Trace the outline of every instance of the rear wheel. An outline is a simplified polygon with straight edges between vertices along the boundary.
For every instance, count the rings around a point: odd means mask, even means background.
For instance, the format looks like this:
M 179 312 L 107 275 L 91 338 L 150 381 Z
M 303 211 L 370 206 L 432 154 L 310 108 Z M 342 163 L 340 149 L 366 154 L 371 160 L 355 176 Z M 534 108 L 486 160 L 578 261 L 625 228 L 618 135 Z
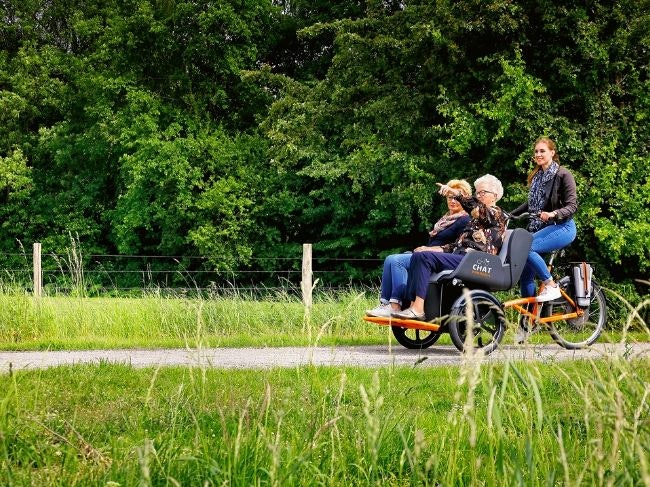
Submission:
M 593 344 L 598 338 L 604 329 L 607 319 L 607 309 L 605 297 L 599 285 L 592 281 L 593 290 L 590 305 L 586 308 L 581 308 L 584 312 L 582 316 L 566 320 L 557 321 L 549 323 L 551 336 L 561 346 L 568 349 L 579 349 Z M 573 307 L 566 299 L 562 298 L 551 302 L 546 305 L 544 311 L 545 315 L 564 313 L 571 313 L 575 311 Z M 567 278 L 564 290 L 575 302 L 572 283 Z
M 422 349 L 427 348 L 434 344 L 438 339 L 442 333 L 432 331 L 417 329 L 406 328 L 397 326 L 391 326 L 393 335 L 400 344 L 409 349 Z
M 490 293 L 480 290 L 473 290 L 459 297 L 452 307 L 449 319 L 449 333 L 454 344 L 459 350 L 464 351 L 469 347 L 477 349 L 482 349 L 485 354 L 489 354 L 497 348 L 505 333 L 506 325 L 506 318 L 500 301 Z

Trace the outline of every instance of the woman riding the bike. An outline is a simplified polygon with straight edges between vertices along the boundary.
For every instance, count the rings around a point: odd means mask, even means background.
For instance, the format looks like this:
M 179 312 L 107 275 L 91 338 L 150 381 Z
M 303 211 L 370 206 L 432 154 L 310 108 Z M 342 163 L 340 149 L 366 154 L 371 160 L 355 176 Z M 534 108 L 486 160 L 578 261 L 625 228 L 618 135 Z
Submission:
M 534 144 L 534 161 L 536 165 L 528 177 L 529 192 L 527 201 L 510 213 L 516 216 L 527 211 L 533 216 L 527 228 L 533 235 L 532 246 L 520 280 L 521 293 L 522 297 L 530 297 L 536 295 L 535 276 L 539 277 L 544 287 L 536 298 L 539 303 L 558 299 L 561 295 L 559 286 L 555 283 L 541 254 L 547 253 L 567 246 L 576 238 L 576 227 L 573 216 L 577 210 L 577 202 L 576 183 L 571 172 L 560 165 L 555 143 L 550 138 L 540 137 Z

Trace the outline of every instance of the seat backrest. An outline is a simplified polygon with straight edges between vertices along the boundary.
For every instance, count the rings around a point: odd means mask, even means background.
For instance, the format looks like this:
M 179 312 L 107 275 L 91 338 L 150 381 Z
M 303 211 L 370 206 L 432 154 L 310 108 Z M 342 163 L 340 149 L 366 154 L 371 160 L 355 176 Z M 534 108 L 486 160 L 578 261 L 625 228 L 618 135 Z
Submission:
M 532 234 L 523 228 L 518 228 L 511 231 L 512 233 L 510 237 L 507 252 L 507 262 L 510 266 L 510 272 L 512 284 L 513 287 L 519 280 L 529 255 L 532 242 Z
M 505 232 L 502 246 L 498 254 L 498 255 L 503 265 L 509 263 L 508 256 L 510 239 L 514 231 L 515 230 L 509 229 Z
M 446 279 L 457 278 L 470 287 L 474 286 L 494 290 L 508 290 L 518 282 L 526 262 L 532 239 L 532 235 L 524 229 L 513 229 L 506 232 L 503 245 L 498 255 L 477 251 L 468 252 L 455 271 L 445 277 Z

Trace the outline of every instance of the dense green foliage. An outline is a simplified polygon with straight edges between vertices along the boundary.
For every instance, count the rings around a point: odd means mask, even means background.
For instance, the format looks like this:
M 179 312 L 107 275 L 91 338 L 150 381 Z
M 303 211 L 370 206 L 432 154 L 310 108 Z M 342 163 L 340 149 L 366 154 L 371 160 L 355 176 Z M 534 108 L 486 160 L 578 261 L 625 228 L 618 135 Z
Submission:
M 523 202 L 533 140 L 543 134 L 557 139 L 561 161 L 573 171 L 579 184 L 579 240 L 572 249 L 601 264 L 599 271 L 616 279 L 644 277 L 650 267 L 650 76 L 650 11 L 647 1 L 524 1 L 494 0 L 384 1 L 232 0 L 221 2 L 172 0 L 78 1 L 3 0 L 0 27 L 0 252 L 15 252 L 17 242 L 41 241 L 47 252 L 63 252 L 75 234 L 87 253 L 206 255 L 215 269 L 246 265 L 251 257 L 298 256 L 303 242 L 314 242 L 317 255 L 329 257 L 375 257 L 419 243 L 426 228 L 444 209 L 433 183 L 456 177 L 474 178 L 488 171 L 506 183 L 505 209 Z

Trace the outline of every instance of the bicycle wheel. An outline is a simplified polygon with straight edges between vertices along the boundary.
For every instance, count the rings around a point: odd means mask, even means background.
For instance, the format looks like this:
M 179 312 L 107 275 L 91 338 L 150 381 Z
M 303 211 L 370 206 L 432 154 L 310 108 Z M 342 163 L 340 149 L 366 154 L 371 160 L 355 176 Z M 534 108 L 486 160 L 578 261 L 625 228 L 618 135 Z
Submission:
M 480 290 L 471 290 L 467 299 L 464 294 L 453 304 L 449 319 L 449 332 L 453 343 L 461 351 L 465 351 L 468 345 L 473 348 L 482 349 L 485 354 L 489 354 L 497 348 L 505 333 L 506 325 L 506 318 L 500 301 L 488 292 Z M 466 337 L 469 329 L 471 337 Z
M 391 326 L 392 333 L 398 342 L 403 346 L 409 349 L 424 349 L 429 347 L 435 343 L 442 333 L 427 330 L 413 329 L 396 326 Z
M 604 329 L 607 319 L 607 306 L 603 291 L 596 282 L 592 280 L 593 294 L 589 307 L 583 309 L 585 314 L 576 318 L 549 323 L 550 333 L 555 342 L 567 349 L 579 349 L 593 344 L 598 338 Z M 545 304 L 545 316 L 561 313 L 571 313 L 575 310 L 566 299 L 562 298 Z M 565 292 L 575 301 L 572 282 L 568 279 L 562 279 L 561 282 Z

